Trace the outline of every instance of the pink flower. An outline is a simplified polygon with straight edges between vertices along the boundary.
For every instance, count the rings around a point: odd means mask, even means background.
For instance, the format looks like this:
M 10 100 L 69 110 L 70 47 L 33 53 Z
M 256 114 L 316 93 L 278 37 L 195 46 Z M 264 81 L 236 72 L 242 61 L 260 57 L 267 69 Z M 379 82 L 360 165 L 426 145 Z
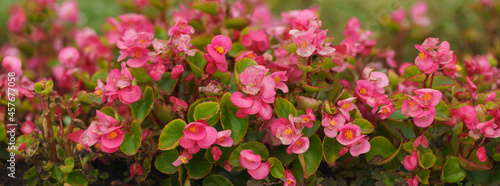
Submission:
M 172 96 L 168 99 L 174 104 L 173 109 L 173 111 L 177 111 L 177 112 L 179 111 L 186 110 L 188 107 L 187 103 L 183 100 L 179 98 L 177 98 L 173 96 Z
M 432 89 L 426 88 L 413 91 L 417 94 L 419 102 L 424 106 L 434 111 L 435 111 L 434 107 L 439 104 L 439 103 L 442 98 L 442 94 L 440 91 Z
M 424 128 L 430 126 L 434 120 L 434 118 L 435 114 L 430 110 L 425 110 L 427 111 L 423 111 L 420 115 L 414 117 L 413 120 L 416 126 L 419 127 Z
M 336 137 L 338 133 L 338 129 L 344 126 L 345 121 L 346 121 L 344 117 L 342 115 L 338 114 L 336 115 L 332 118 L 330 118 L 325 114 L 324 118 L 322 121 L 322 125 L 324 128 L 324 132 L 326 136 L 330 138 L 334 138 Z
M 309 146 L 309 139 L 306 137 L 298 137 L 287 149 L 287 153 L 290 154 L 302 154 L 306 152 L 308 150 Z
M 213 156 L 213 159 L 216 161 L 218 161 L 220 158 L 222 154 L 222 152 L 218 146 L 214 146 L 213 148 L 212 146 L 211 152 Z
M 259 30 L 255 31 L 251 29 L 250 28 L 247 35 L 243 35 L 241 39 L 241 42 L 245 47 L 250 48 L 254 51 L 256 52 L 258 51 L 262 52 L 266 50 L 269 46 L 269 39 L 265 32 L 263 30 Z
M 16 57 L 10 56 L 6 56 L 4 59 L 3 57 L 2 66 L 5 70 L 6 69 L 7 72 L 14 72 L 16 77 L 20 77 L 22 74 L 23 73 L 22 68 L 22 63 L 20 59 Z
M 409 12 L 411 20 L 415 25 L 425 27 L 425 26 L 429 26 L 431 24 L 430 19 L 430 18 L 426 16 L 427 11 L 428 7 L 426 2 L 422 1 L 421 1 L 412 5 Z
M 261 165 L 255 169 L 248 169 L 247 171 L 253 178 L 257 180 L 261 180 L 265 178 L 266 178 L 269 173 L 270 166 L 267 162 L 263 162 L 259 164 Z
M 151 45 L 154 34 L 147 32 L 142 32 L 138 33 L 133 30 L 127 30 L 124 34 L 121 40 L 117 41 L 117 47 L 120 48 L 120 56 L 118 57 L 118 61 L 121 61 L 127 57 L 133 57 L 127 60 L 127 65 L 131 67 L 141 67 L 150 59 L 148 47 Z
M 358 80 L 356 83 L 355 92 L 358 96 L 364 99 L 368 99 L 373 96 L 373 92 L 375 88 L 373 84 L 366 80 Z
M 102 150 L 102 146 L 103 147 L 111 149 L 119 147 L 122 143 L 124 139 L 124 133 L 121 129 L 120 130 L 121 126 L 117 127 L 113 127 L 109 129 L 101 135 L 101 139 L 100 146 Z
M 405 20 L 406 16 L 405 8 L 402 6 L 401 5 L 398 9 L 394 10 L 391 14 L 391 18 L 392 20 L 400 25 L 402 25 Z
M 375 89 L 374 90 L 382 94 L 385 92 L 385 89 L 383 89 L 389 85 L 389 80 L 386 74 L 381 72 L 373 72 L 374 68 L 369 67 L 365 67 L 363 70 L 363 74 L 362 74 L 364 79 L 372 83 L 373 84 Z
M 393 103 L 391 101 L 387 101 L 387 103 L 383 105 L 385 106 L 380 107 L 380 110 L 378 112 L 380 115 L 380 119 L 385 119 L 389 117 L 389 116 L 395 112 L 395 108 Z
M 490 120 L 482 123 L 477 124 L 476 127 L 477 128 L 480 130 L 480 133 L 484 134 L 485 137 L 492 138 L 496 138 L 500 137 L 500 128 L 494 123 L 495 119 L 496 118 L 494 118 Z
M 402 105 L 401 110 L 403 114 L 409 117 L 415 117 L 420 116 L 423 112 L 423 108 L 422 110 L 421 104 L 418 100 L 414 100 L 411 98 L 404 100 Z
M 272 124 L 271 125 L 271 131 L 274 136 L 281 141 L 281 144 L 285 145 L 289 145 L 293 143 L 298 137 L 297 132 L 295 128 L 295 125 L 291 124 L 290 121 L 285 118 L 281 118 L 274 120 Z
M 31 133 L 32 131 L 33 133 L 34 128 L 34 124 L 33 122 L 28 120 L 29 121 L 27 121 L 22 125 L 21 129 L 22 133 L 26 135 Z
M 306 109 L 306 114 L 304 115 L 299 116 L 297 120 L 294 120 L 294 122 L 296 126 L 296 128 L 303 128 L 304 126 L 308 128 L 312 128 L 313 126 L 313 122 L 316 121 L 316 117 L 312 111 L 311 107 Z
M 413 143 L 413 148 L 417 148 L 418 146 L 423 145 L 421 146 L 425 148 L 429 147 L 428 139 L 427 139 L 425 135 L 420 135 L 422 136 L 418 136 Z
M 358 140 L 350 146 L 349 150 L 350 154 L 354 157 L 358 157 L 361 154 L 367 153 L 370 149 L 371 148 L 370 143 L 364 138 L 362 138 Z
M 428 52 L 420 52 L 418 56 L 416 57 L 415 62 L 416 66 L 418 66 L 420 70 L 427 74 L 431 74 L 435 72 L 439 67 L 439 63 L 435 63 L 433 59 L 432 60 L 432 55 L 427 53 Z
M 177 64 L 179 65 L 176 65 L 172 71 L 171 76 L 173 80 L 174 78 L 174 80 L 178 78 L 179 77 L 179 73 L 180 75 L 184 70 L 184 69 L 182 64 Z
M 226 60 L 225 55 L 231 48 L 232 44 L 231 40 L 229 37 L 222 35 L 217 35 L 212 39 L 211 44 L 208 44 L 206 49 L 209 55 L 214 61 L 217 67 L 221 72 L 225 73 L 228 69 Z
M 73 23 L 77 22 L 79 17 L 78 14 L 79 13 L 78 8 L 78 3 L 75 1 L 65 1 L 57 8 L 57 12 L 59 19 L 63 20 L 64 22 Z
M 118 97 L 121 102 L 128 105 L 140 99 L 141 95 L 141 89 L 137 86 L 132 86 L 130 82 L 133 78 L 130 72 L 124 63 L 122 63 L 122 70 L 114 69 L 111 70 L 106 80 L 106 92 L 104 95 L 108 96 L 108 102 L 112 101 Z
M 417 177 L 415 176 L 416 177 L 406 179 L 405 181 L 408 185 L 409 186 L 418 186 L 418 182 L 419 184 Z
M 357 98 L 355 97 L 351 97 L 346 99 L 338 101 L 337 103 L 339 110 L 346 120 L 350 120 L 351 118 L 349 112 L 350 111 L 351 111 L 355 108 L 355 104 L 352 102 Z
M 296 52 L 298 56 L 304 57 L 306 58 L 311 56 L 314 52 L 316 50 L 316 46 L 313 45 L 312 42 L 314 38 L 314 37 L 311 33 L 307 32 L 303 31 L 305 32 L 300 32 L 293 34 L 291 35 L 293 35 L 292 39 L 295 44 L 297 44 L 298 48 Z M 291 32 L 294 30 L 290 31 Z
M 185 137 L 192 140 L 199 140 L 204 139 L 207 133 L 207 125 L 203 123 L 197 122 L 192 122 L 185 126 L 184 131 L 183 129 L 184 137 Z
M 186 164 L 188 163 L 191 158 L 192 160 L 192 155 L 187 152 L 188 151 L 183 151 L 179 156 L 172 164 L 177 167 L 181 165 L 182 164 Z
M 59 51 L 59 53 L 58 57 L 62 65 L 69 67 L 73 67 L 78 63 L 80 56 L 80 55 L 77 49 L 73 47 L 65 47 Z
M 349 148 L 348 147 L 344 147 L 339 151 L 338 155 L 341 156 L 342 156 L 348 152 Z
M 7 25 L 8 30 L 16 34 L 21 32 L 24 26 L 27 21 L 26 15 L 24 13 L 21 8 L 17 8 L 13 10 L 11 15 L 8 20 Z
M 294 176 L 293 175 L 291 170 L 286 170 L 285 173 L 285 177 L 286 181 L 284 182 L 284 186 L 296 186 L 296 180 Z
M 364 135 L 361 135 L 361 129 L 358 125 L 352 124 L 347 124 L 340 128 L 339 127 L 340 133 L 340 134 L 336 136 L 337 141 L 341 144 L 345 146 L 349 146 L 353 144 L 359 140 L 360 139 L 364 137 Z
M 466 125 L 469 130 L 472 130 L 476 128 L 476 126 L 479 122 L 478 118 L 477 117 L 477 112 L 474 107 L 473 107 L 469 105 L 465 105 L 458 109 L 458 118 L 460 118 Z
M 245 149 L 240 152 L 240 156 L 239 158 L 241 166 L 246 169 L 250 170 L 254 170 L 260 167 L 261 165 L 261 156 L 257 154 L 254 154 L 252 150 Z
M 143 167 L 137 162 L 133 164 L 130 167 L 131 180 L 135 175 L 143 175 Z
M 482 146 L 477 150 L 476 155 L 481 162 L 485 162 L 487 158 L 486 150 L 485 150 L 484 146 Z
M 168 30 L 168 34 L 171 36 L 175 35 L 188 34 L 194 34 L 195 31 L 194 28 L 189 25 L 187 20 L 183 18 L 180 19 L 179 18 L 173 27 L 172 27 Z
M 185 127 L 183 132 L 184 136 L 180 139 L 179 143 L 183 148 L 188 149 L 189 153 L 193 154 L 197 152 L 201 149 L 199 148 L 207 149 L 215 143 L 217 139 L 218 135 L 216 129 L 213 127 L 208 126 L 208 124 L 198 121 L 190 123 Z
M 418 156 L 416 151 L 413 151 L 411 155 L 407 155 L 404 159 L 403 164 L 406 170 L 411 171 L 413 171 L 417 168 L 418 164 Z
M 477 91 L 477 87 L 472 81 L 469 77 L 466 77 L 466 82 L 467 92 L 469 92 L 476 101 L 478 98 Z
M 314 39 L 313 43 L 317 48 L 317 53 L 322 56 L 330 56 L 335 52 L 335 48 L 330 47 L 331 43 L 329 42 L 325 42 L 326 40 L 326 35 L 328 31 L 329 30 L 322 30 L 318 32 L 315 39 Z
M 233 144 L 233 140 L 230 136 L 232 132 L 231 130 L 225 130 L 217 133 L 217 138 L 215 144 L 217 144 L 223 147 L 231 147 Z
M 158 65 L 155 65 L 149 74 L 150 74 L 151 78 L 155 81 L 156 81 L 160 80 L 162 76 L 165 71 L 166 70 L 165 65 L 161 64 L 156 64 Z

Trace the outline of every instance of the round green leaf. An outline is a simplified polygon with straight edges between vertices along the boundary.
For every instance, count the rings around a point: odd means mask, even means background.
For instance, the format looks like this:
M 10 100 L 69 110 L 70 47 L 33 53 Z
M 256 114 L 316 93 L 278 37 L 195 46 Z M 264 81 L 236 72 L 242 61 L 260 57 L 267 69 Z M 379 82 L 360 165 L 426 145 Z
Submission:
M 302 167 L 304 167 L 304 177 L 308 179 L 311 175 L 315 174 L 321 162 L 323 155 L 323 151 L 321 142 L 320 138 L 316 135 L 314 135 L 309 138 L 310 143 L 309 148 L 305 153 L 301 154 L 298 155 L 300 163 L 301 163 Z
M 315 84 L 316 85 L 309 85 L 302 80 L 302 84 L 303 88 L 307 91 L 305 92 L 312 93 L 316 93 L 321 91 L 327 87 L 327 83 L 323 81 Z
M 343 147 L 335 138 L 329 138 L 326 136 L 325 135 L 323 142 L 323 155 L 325 159 L 328 164 L 332 164 L 340 157 L 339 154 L 339 153 Z
M 371 145 L 370 151 L 366 153 L 365 158 L 366 156 L 366 161 L 370 163 L 371 164 L 381 165 L 386 164 L 392 161 L 397 155 L 401 149 L 403 143 L 401 141 L 401 143 L 398 149 L 396 149 L 390 141 L 386 138 L 382 136 L 377 136 L 370 140 L 370 147 Z
M 419 70 L 417 66 L 413 65 L 409 65 L 411 66 L 406 67 L 404 71 L 404 78 L 407 80 L 415 82 L 422 82 L 425 80 L 426 76 L 423 72 Z
M 219 110 L 220 110 L 220 106 L 218 102 L 214 102 L 210 101 L 208 102 L 204 102 L 197 105 L 194 110 L 194 115 L 193 115 L 195 120 L 204 120 L 208 123 L 213 126 L 217 122 Z
M 421 169 L 417 172 L 416 176 L 420 183 L 425 184 L 429 184 L 428 180 L 430 176 L 431 170 L 427 169 Z
M 233 184 L 226 178 L 221 175 L 218 175 L 214 174 L 207 177 L 203 180 L 203 186 L 233 186 Z
M 178 143 L 180 139 L 184 134 L 183 133 L 184 128 L 186 125 L 185 121 L 184 121 L 180 119 L 176 119 L 167 124 L 162 131 L 162 132 L 159 138 L 158 149 L 163 150 L 169 150 L 174 148 L 178 146 Z
M 360 118 L 353 120 L 353 122 L 354 124 L 358 125 L 361 129 L 362 134 L 368 134 L 373 132 L 374 131 L 374 127 L 368 120 Z
M 151 76 L 147 73 L 145 69 L 141 67 L 142 68 L 128 68 L 132 76 L 135 77 L 138 83 L 144 83 L 151 82 L 152 80 Z
M 272 157 L 268 159 L 268 161 L 270 165 L 270 172 L 272 176 L 278 179 L 282 179 L 280 178 L 285 177 L 285 171 L 282 164 L 277 158 L 273 157 Z
M 130 132 L 124 135 L 124 139 L 121 145 L 120 146 L 120 150 L 125 154 L 131 156 L 137 153 L 139 147 L 141 143 L 142 137 L 142 129 L 138 121 L 134 120 L 131 125 Z
M 161 172 L 167 174 L 173 174 L 178 171 L 178 167 L 176 167 L 172 164 L 178 157 L 178 152 L 173 149 L 172 150 L 162 151 L 155 161 L 155 167 Z
M 439 121 L 444 121 L 449 120 L 450 116 L 450 112 L 449 108 L 446 103 L 442 100 L 441 100 L 438 105 L 437 104 L 435 108 L 436 110 L 436 114 L 435 119 Z
M 79 170 L 74 170 L 67 175 L 65 179 L 65 182 L 70 184 L 73 185 L 87 185 L 88 183 L 87 179 L 82 174 Z
M 192 103 L 188 110 L 187 118 L 189 123 L 196 121 L 194 117 L 194 111 L 196 106 L 201 103 L 211 101 L 218 101 L 217 98 L 213 97 L 208 97 L 210 98 L 204 98 L 196 100 L 194 103 Z
M 248 117 L 240 118 L 236 116 L 237 108 L 233 106 L 233 105 L 230 99 L 231 95 L 231 93 L 227 93 L 222 96 L 220 103 L 221 107 L 220 120 L 225 131 L 226 130 L 231 130 L 231 137 L 233 140 L 233 144 L 237 144 L 241 141 L 242 141 L 247 131 L 249 121 Z
M 187 171 L 189 178 L 196 179 L 200 179 L 205 177 L 210 172 L 212 168 L 212 164 L 204 160 L 202 157 L 198 156 L 194 156 L 187 164 L 184 164 L 185 167 Z
M 286 152 L 287 146 L 281 145 L 279 146 L 277 146 L 272 149 L 273 150 L 272 153 L 282 164 L 286 166 L 293 162 L 296 159 L 297 155 L 298 154 L 289 154 Z
M 422 154 L 418 160 L 419 166 L 425 169 L 429 169 L 430 168 L 435 164 L 436 160 L 436 156 L 431 152 L 427 153 Z M 418 151 L 418 154 L 420 154 L 420 151 Z
M 227 19 L 224 23 L 225 28 L 234 29 L 240 30 L 246 27 L 250 22 L 249 20 L 243 17 L 239 17 L 237 18 L 231 18 Z
M 466 159 L 460 154 L 459 153 L 459 158 L 460 164 L 465 170 L 472 171 L 481 171 L 488 170 L 492 168 L 492 165 L 488 157 L 485 162 L 480 162 L 476 155 L 477 150 L 474 150 L 471 154 L 468 159 Z
M 298 115 L 297 114 L 297 112 L 295 108 L 292 103 L 285 99 L 280 97 L 277 97 L 275 101 L 275 110 L 277 114 L 280 118 L 288 118 L 291 113 L 294 116 Z
M 149 85 L 144 91 L 142 98 L 135 102 L 131 104 L 132 109 L 132 113 L 135 119 L 136 119 L 140 122 L 144 120 L 147 115 L 148 115 L 152 108 L 153 107 L 154 95 L 152 88 Z
M 217 13 L 219 9 L 219 3 L 210 1 L 206 2 L 198 1 L 191 4 L 192 9 L 193 8 L 199 10 L 205 13 L 213 15 L 217 14 Z
M 177 78 L 176 80 L 172 79 L 171 74 L 171 72 L 165 72 L 162 76 L 160 80 L 156 81 L 155 80 L 155 84 L 158 88 L 158 89 L 166 94 L 170 95 L 173 92 L 178 80 L 181 78 Z
M 244 50 L 247 48 L 239 42 L 234 42 L 232 46 L 229 52 L 228 51 L 229 56 L 234 57 L 232 58 L 236 58 L 239 54 L 239 52 Z
M 234 167 L 241 167 L 241 165 L 239 161 L 240 154 L 242 150 L 249 149 L 247 150 L 252 150 L 254 154 L 258 154 L 260 155 L 262 160 L 265 161 L 269 158 L 269 153 L 267 147 L 263 144 L 259 142 L 253 141 L 249 141 L 251 142 L 244 143 L 238 146 L 231 154 L 228 160 L 230 165 Z
M 449 183 L 454 183 L 462 181 L 465 177 L 466 175 L 466 171 L 462 167 L 460 164 L 459 158 L 458 158 L 454 156 L 449 156 L 443 168 L 441 176 L 441 179 L 444 180 Z
M 293 43 L 289 43 L 289 44 L 282 45 L 283 49 L 285 49 L 287 52 L 295 54 L 297 49 L 298 49 L 298 48 L 297 44 Z

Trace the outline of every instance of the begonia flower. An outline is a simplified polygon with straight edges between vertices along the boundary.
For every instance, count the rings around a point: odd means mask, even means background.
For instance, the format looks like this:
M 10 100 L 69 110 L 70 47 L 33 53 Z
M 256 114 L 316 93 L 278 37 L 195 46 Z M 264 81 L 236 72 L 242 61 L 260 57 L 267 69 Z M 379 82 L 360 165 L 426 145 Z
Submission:
M 230 38 L 226 36 L 222 35 L 217 35 L 212 39 L 211 44 L 208 44 L 206 48 L 209 56 L 213 59 L 215 64 L 220 71 L 224 73 L 227 72 L 228 68 L 226 60 L 225 55 L 231 49 L 232 43 Z
M 414 151 L 410 154 L 412 155 L 407 155 L 404 159 L 403 164 L 405 169 L 409 171 L 414 171 L 418 166 L 418 156 L 416 151 Z

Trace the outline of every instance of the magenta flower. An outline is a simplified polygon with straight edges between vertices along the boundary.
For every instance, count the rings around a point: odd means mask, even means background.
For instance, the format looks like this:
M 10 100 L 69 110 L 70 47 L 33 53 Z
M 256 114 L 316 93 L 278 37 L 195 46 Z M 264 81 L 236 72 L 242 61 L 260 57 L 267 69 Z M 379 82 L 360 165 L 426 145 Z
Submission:
M 293 30 L 289 32 L 292 32 L 291 35 L 293 35 L 292 40 L 296 45 L 297 43 L 298 48 L 296 52 L 298 56 L 304 57 L 306 58 L 312 56 L 315 50 L 316 50 L 316 46 L 312 44 L 314 37 L 311 33 L 307 32 L 301 32 L 293 33 Z
M 312 111 L 311 107 L 306 109 L 306 114 L 304 115 L 299 116 L 298 119 L 295 119 L 294 122 L 296 126 L 296 128 L 303 128 L 304 126 L 308 128 L 312 128 L 314 120 L 315 121 L 316 121 L 316 117 Z
M 471 130 L 475 129 L 477 124 L 479 124 L 479 121 L 477 117 L 477 112 L 474 107 L 473 107 L 469 105 L 464 105 L 458 109 L 458 118 L 460 118 L 466 125 L 469 130 Z
M 485 162 L 487 158 L 486 150 L 485 150 L 484 146 L 482 146 L 477 150 L 476 155 L 481 162 Z
M 306 137 L 298 137 L 286 150 L 288 154 L 302 154 L 306 152 L 308 150 L 309 146 L 309 139 Z
M 59 55 L 58 56 L 60 63 L 67 67 L 73 67 L 78 63 L 80 56 L 79 52 L 76 48 L 72 47 L 65 47 L 59 51 Z
M 414 176 L 414 177 L 406 179 L 405 181 L 408 185 L 409 186 L 418 186 L 419 181 L 418 180 L 416 176 Z
M 496 118 L 494 118 L 490 120 L 482 123 L 477 124 L 476 127 L 477 128 L 480 130 L 480 133 L 484 134 L 485 137 L 492 138 L 496 138 L 500 137 L 500 128 L 494 123 L 495 119 Z
M 367 99 L 371 98 L 373 96 L 373 92 L 375 88 L 373 84 L 366 80 L 358 80 L 356 83 L 355 92 L 360 98 Z
M 415 65 L 420 68 L 418 69 L 420 70 L 427 74 L 431 74 L 435 72 L 439 67 L 439 63 L 435 63 L 431 55 L 426 52 L 420 52 L 418 56 L 417 56 L 415 60 Z
M 241 166 L 246 169 L 250 170 L 254 170 L 260 167 L 261 165 L 261 156 L 257 154 L 254 154 L 252 150 L 245 149 L 240 152 L 240 156 L 239 158 Z
M 171 76 L 173 80 L 174 78 L 174 80 L 178 78 L 180 74 L 183 74 L 181 73 L 185 70 L 184 69 L 182 64 L 177 64 L 179 65 L 176 65 L 172 71 Z
M 413 151 L 411 155 L 407 155 L 404 159 L 403 164 L 406 170 L 410 171 L 414 171 L 418 166 L 418 156 L 416 151 Z
M 255 31 L 251 29 L 252 30 L 249 30 L 247 35 L 243 35 L 241 38 L 241 44 L 248 48 L 256 52 L 264 52 L 269 46 L 269 39 L 265 32 L 263 30 L 259 30 Z
M 411 20 L 415 25 L 425 27 L 431 25 L 430 18 L 426 16 L 428 8 L 427 3 L 423 1 L 421 1 L 412 5 L 409 12 Z
M 184 136 L 180 139 L 179 143 L 183 148 L 188 149 L 188 152 L 192 154 L 199 152 L 200 148 L 207 149 L 211 147 L 216 141 L 218 136 L 216 129 L 212 127 L 205 123 L 197 121 L 190 123 L 185 127 L 183 132 Z
M 16 77 L 20 77 L 22 74 L 23 73 L 22 68 L 22 63 L 20 59 L 16 57 L 10 56 L 6 56 L 2 61 L 2 67 L 8 72 L 14 72 Z
M 231 130 L 225 130 L 217 133 L 217 138 L 215 144 L 217 144 L 223 147 L 231 147 L 233 144 L 233 140 L 230 136 L 232 132 Z
M 298 137 L 297 132 L 295 128 L 295 125 L 291 124 L 290 121 L 285 118 L 281 118 L 274 120 L 272 124 L 271 125 L 271 131 L 274 136 L 281 141 L 281 144 L 285 145 L 289 145 L 293 143 Z
M 171 36 L 185 34 L 194 34 L 195 31 L 194 28 L 189 25 L 187 20 L 183 18 L 179 18 L 181 19 L 178 19 L 174 26 L 172 27 L 168 30 L 168 34 Z
M 418 136 L 413 143 L 413 148 L 416 148 L 421 145 L 421 146 L 425 148 L 429 147 L 428 139 L 427 139 L 425 135 L 420 135 L 422 136 Z
M 324 118 L 321 123 L 324 128 L 324 132 L 326 136 L 330 138 L 334 138 L 336 137 L 338 133 L 338 129 L 344 126 L 345 121 L 346 121 L 344 117 L 340 114 L 335 115 L 333 118 L 330 118 L 325 114 Z
M 477 91 L 477 87 L 472 81 L 469 77 L 466 77 L 466 84 L 467 92 L 469 92 L 476 101 L 478 98 Z
M 150 74 L 151 78 L 155 81 L 156 81 L 160 80 L 163 74 L 166 70 L 165 65 L 161 64 L 158 64 L 154 66 L 152 70 L 151 70 L 149 74 Z
M 28 120 L 28 121 L 25 122 L 21 127 L 21 129 L 22 133 L 26 135 L 29 134 L 34 131 L 34 124 L 33 122 Z
M 284 182 L 284 186 L 296 186 L 296 180 L 294 176 L 293 175 L 291 170 L 286 170 L 285 173 L 285 177 L 286 181 Z
M 354 157 L 358 157 L 361 154 L 367 153 L 370 150 L 371 146 L 369 142 L 364 138 L 362 138 L 358 140 L 350 146 L 349 150 L 350 154 Z
M 184 133 L 184 137 L 185 137 L 192 140 L 199 140 L 204 139 L 207 133 L 207 125 L 203 123 L 197 122 L 192 122 L 185 126 L 183 133 Z
M 259 164 L 261 165 L 255 169 L 248 169 L 247 171 L 250 175 L 253 178 L 257 180 L 261 180 L 265 178 L 266 178 L 269 173 L 270 166 L 267 162 L 263 162 Z
M 61 4 L 56 10 L 59 18 L 61 20 L 68 23 L 75 23 L 77 22 L 79 17 L 78 14 L 79 13 L 78 8 L 78 3 L 75 1 L 71 1 L 73 0 L 69 1 L 66 1 L 62 3 Z
M 208 44 L 206 49 L 210 57 L 214 60 L 215 64 L 220 71 L 224 73 L 227 72 L 228 69 L 226 60 L 225 55 L 231 48 L 232 44 L 231 40 L 229 37 L 222 35 L 217 35 L 212 39 L 211 44 Z
M 435 111 L 434 107 L 439 104 L 440 101 L 442 97 L 442 93 L 440 91 L 432 89 L 426 88 L 413 91 L 417 94 L 419 102 L 420 103 L 425 107 L 426 107 L 434 111 L 435 113 Z
M 420 116 L 423 112 L 423 110 L 420 102 L 411 98 L 404 100 L 402 105 L 401 110 L 403 114 L 409 117 L 415 117 Z
M 358 125 L 352 124 L 347 124 L 340 128 L 339 127 L 340 134 L 336 136 L 337 141 L 341 144 L 345 146 L 349 146 L 353 144 L 359 140 L 360 139 L 364 137 L 364 135 L 361 135 L 361 129 Z
M 121 126 L 117 127 L 113 127 L 109 129 L 102 135 L 101 136 L 101 140 L 100 144 L 101 150 L 103 147 L 107 149 L 112 149 L 116 148 L 120 146 L 124 139 L 124 133 L 121 129 L 120 130 Z
M 188 151 L 183 151 L 179 156 L 172 164 L 176 167 L 180 166 L 182 164 L 186 164 L 188 163 L 191 158 L 192 160 L 192 155 L 187 152 Z
M 222 152 L 218 146 L 214 146 L 213 148 L 212 146 L 211 152 L 213 156 L 213 159 L 216 161 L 218 161 L 220 158 L 222 154 Z
M 112 101 L 118 97 L 121 102 L 128 105 L 140 99 L 141 95 L 141 89 L 137 86 L 132 86 L 130 82 L 133 78 L 130 72 L 126 67 L 124 63 L 122 63 L 122 70 L 115 69 L 111 70 L 106 79 L 106 96 L 108 96 L 108 102 Z

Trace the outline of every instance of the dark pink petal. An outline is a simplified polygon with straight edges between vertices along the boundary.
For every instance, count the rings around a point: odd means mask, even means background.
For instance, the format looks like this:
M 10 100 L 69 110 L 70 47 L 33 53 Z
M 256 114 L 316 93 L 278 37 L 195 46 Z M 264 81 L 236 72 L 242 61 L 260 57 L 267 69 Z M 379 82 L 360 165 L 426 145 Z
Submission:
M 107 146 L 100 145 L 100 147 L 98 147 L 102 150 L 101 151 L 108 153 L 112 153 L 116 152 L 119 148 L 119 146 L 117 147 L 111 148 L 105 147 Z
M 79 130 L 72 132 L 69 136 L 69 138 L 73 141 L 77 143 L 80 143 L 80 141 L 79 141 L 81 136 L 84 131 L 85 130 Z
M 246 169 L 253 170 L 257 169 L 260 166 L 261 162 L 261 156 L 257 154 L 254 154 L 252 150 L 249 150 L 245 149 L 240 152 L 240 156 L 239 158 L 241 166 Z
M 265 178 L 266 178 L 269 173 L 270 165 L 266 162 L 262 162 L 259 167 L 253 170 L 249 169 L 247 170 L 248 172 L 253 178 L 257 180 L 261 180 Z
M 118 97 L 120 101 L 121 102 L 128 105 L 137 101 L 140 99 L 142 92 L 141 94 L 141 89 L 137 86 L 131 86 L 129 87 L 128 87 L 119 91 Z
M 481 162 L 485 162 L 487 158 L 487 156 L 485 148 L 483 146 L 481 147 L 477 150 L 476 155 Z
M 118 127 L 113 130 L 109 132 L 105 133 L 101 136 L 101 146 L 104 146 L 111 149 L 112 148 L 119 147 L 122 143 L 124 139 L 124 133 L 120 128 L 122 127 Z
M 242 108 L 248 108 L 252 106 L 253 104 L 253 99 L 251 98 L 245 98 L 243 94 L 239 92 L 234 92 L 231 96 L 231 102 L 236 106 Z
M 213 127 L 207 126 L 206 129 L 206 134 L 204 138 L 198 141 L 197 142 L 200 147 L 204 149 L 207 149 L 214 144 L 216 140 L 218 135 L 216 129 Z
M 259 115 L 263 118 L 261 119 L 267 120 L 271 119 L 272 115 L 272 108 L 269 104 L 265 103 L 262 103 L 262 107 L 260 111 L 259 110 Z
M 186 137 L 192 140 L 193 140 L 197 141 L 202 139 L 205 138 L 205 137 L 207 133 L 206 129 L 206 125 L 202 123 L 196 122 L 192 122 L 185 127 L 183 132 L 185 136 Z
M 215 146 L 211 149 L 212 156 L 213 154 L 213 159 L 216 161 L 218 161 L 220 158 L 222 154 L 222 152 L 219 147 Z

